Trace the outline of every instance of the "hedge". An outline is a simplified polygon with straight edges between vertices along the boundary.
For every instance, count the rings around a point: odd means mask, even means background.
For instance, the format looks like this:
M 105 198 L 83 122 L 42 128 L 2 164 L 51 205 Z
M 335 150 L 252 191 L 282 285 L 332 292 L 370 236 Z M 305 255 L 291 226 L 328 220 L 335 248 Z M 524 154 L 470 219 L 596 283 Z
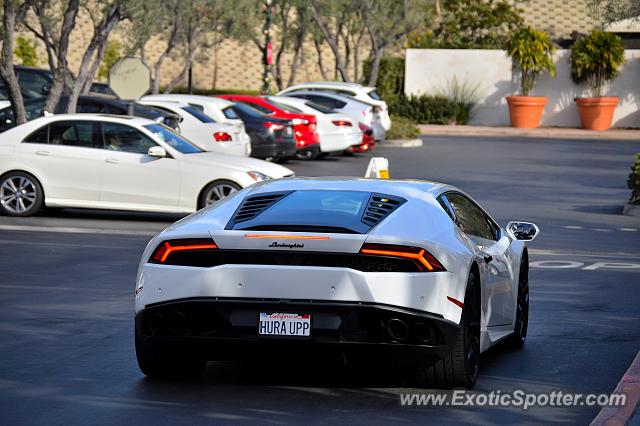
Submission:
M 391 115 L 392 126 L 386 134 L 386 139 L 392 140 L 393 139 L 414 139 L 420 136 L 420 132 L 415 123 L 415 122 L 408 118 L 396 115 Z
M 396 115 L 408 118 L 415 122 L 425 124 L 467 124 L 470 118 L 471 112 L 473 105 L 464 104 L 453 100 L 445 96 L 439 95 L 429 95 L 411 96 L 399 95 L 388 101 L 390 113 Z

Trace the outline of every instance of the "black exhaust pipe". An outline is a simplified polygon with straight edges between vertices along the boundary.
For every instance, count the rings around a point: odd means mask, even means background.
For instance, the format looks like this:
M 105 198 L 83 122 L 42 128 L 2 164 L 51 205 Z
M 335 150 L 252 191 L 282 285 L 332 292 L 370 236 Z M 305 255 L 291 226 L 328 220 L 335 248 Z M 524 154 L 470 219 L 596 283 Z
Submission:
M 388 321 L 386 327 L 388 333 L 391 338 L 396 341 L 403 341 L 407 339 L 409 335 L 409 328 L 405 322 L 397 318 L 393 318 Z
M 425 323 L 416 323 L 414 326 L 414 334 L 416 339 L 421 343 L 426 344 L 430 344 L 434 341 L 435 335 L 433 329 Z

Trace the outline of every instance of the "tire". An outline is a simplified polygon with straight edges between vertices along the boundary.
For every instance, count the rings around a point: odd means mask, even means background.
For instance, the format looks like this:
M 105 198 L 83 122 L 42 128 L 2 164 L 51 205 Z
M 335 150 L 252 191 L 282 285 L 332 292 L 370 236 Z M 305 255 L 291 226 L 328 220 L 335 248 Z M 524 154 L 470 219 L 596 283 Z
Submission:
M 22 217 L 31 216 L 38 212 L 43 205 L 44 201 L 44 192 L 38 180 L 33 176 L 27 173 L 18 171 L 5 174 L 0 180 L 0 212 L 9 216 L 17 216 Z
M 139 368 L 143 374 L 150 378 L 167 379 L 193 379 L 201 376 L 206 367 L 207 360 L 175 351 L 176 352 L 158 350 L 151 345 L 143 343 L 143 340 L 136 330 L 135 335 L 135 344 L 136 356 Z
M 529 264 L 527 251 L 525 251 L 522 256 L 519 275 L 515 323 L 514 328 L 514 333 L 508 338 L 508 342 L 511 347 L 518 349 L 523 347 L 526 339 L 528 327 L 529 305 L 529 295 L 528 276 Z
M 280 164 L 284 164 L 290 161 L 293 158 L 290 156 L 285 156 L 283 157 L 277 157 L 275 160 L 276 163 Z
M 463 311 L 461 316 L 459 332 L 453 350 L 443 359 L 439 360 L 426 368 L 422 368 L 418 377 L 420 385 L 424 386 L 448 389 L 459 388 L 472 389 L 477 380 L 480 350 L 480 326 L 481 312 L 480 285 L 472 271 L 468 278 Z
M 316 146 L 302 151 L 303 152 L 297 152 L 296 154 L 296 158 L 300 160 L 303 160 L 308 161 L 317 159 L 320 155 L 320 151 L 319 147 Z
M 218 180 L 208 184 L 201 192 L 198 201 L 198 209 L 203 208 L 220 200 L 242 189 L 239 185 L 234 182 L 227 180 Z

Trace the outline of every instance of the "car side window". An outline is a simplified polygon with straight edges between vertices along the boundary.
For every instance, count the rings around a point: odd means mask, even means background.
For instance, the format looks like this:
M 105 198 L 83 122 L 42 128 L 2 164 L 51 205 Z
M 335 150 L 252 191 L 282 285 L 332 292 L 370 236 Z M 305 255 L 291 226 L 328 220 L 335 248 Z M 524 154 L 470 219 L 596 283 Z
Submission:
M 119 123 L 103 122 L 102 127 L 105 144 L 105 149 L 115 151 L 142 154 L 147 154 L 149 149 L 157 145 L 154 141 L 145 135 L 136 128 Z
M 241 103 L 246 104 L 253 108 L 258 110 L 263 113 L 268 115 L 273 114 L 273 111 L 268 108 L 258 104 L 252 103 L 248 103 L 241 101 L 240 100 Z
M 464 233 L 474 236 L 489 240 L 496 240 L 496 232 L 494 232 L 489 220 L 481 208 L 468 198 L 460 194 L 454 193 L 447 193 L 446 197 L 455 215 L 456 223 Z
M 100 140 L 96 135 L 94 121 L 60 121 L 49 124 L 49 144 L 71 146 L 87 148 L 101 148 L 102 144 Z
M 45 125 L 39 129 L 29 135 L 22 143 L 29 143 L 48 144 L 48 137 L 49 125 Z

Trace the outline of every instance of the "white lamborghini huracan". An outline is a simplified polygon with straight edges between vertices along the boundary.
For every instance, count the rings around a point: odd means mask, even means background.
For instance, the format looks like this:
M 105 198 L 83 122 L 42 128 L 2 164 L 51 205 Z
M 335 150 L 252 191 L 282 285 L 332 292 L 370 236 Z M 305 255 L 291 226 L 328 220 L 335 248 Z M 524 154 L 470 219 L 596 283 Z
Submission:
M 137 360 L 143 373 L 150 376 L 197 375 L 203 371 L 207 360 L 270 352 L 311 357 L 332 352 L 351 360 L 399 362 L 417 366 L 419 382 L 430 386 L 472 388 L 477 378 L 480 353 L 505 338 L 519 348 L 526 338 L 529 306 L 527 241 L 534 239 L 539 231 L 533 223 L 511 222 L 503 230 L 477 203 L 456 187 L 432 182 L 335 178 L 290 178 L 260 183 L 245 189 L 170 226 L 149 243 L 141 260 L 135 292 L 135 331 Z

